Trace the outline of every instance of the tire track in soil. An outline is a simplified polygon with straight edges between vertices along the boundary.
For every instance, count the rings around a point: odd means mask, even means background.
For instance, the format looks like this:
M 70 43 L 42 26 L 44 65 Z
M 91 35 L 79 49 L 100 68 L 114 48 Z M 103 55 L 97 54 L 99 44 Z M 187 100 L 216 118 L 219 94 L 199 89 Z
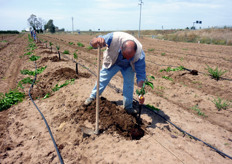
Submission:
M 19 36 L 24 34 L 19 34 L 17 35 L 10 36 L 2 37 L 2 40 L 6 40 L 8 42 L 4 45 L 1 45 L 1 42 L 0 44 L 1 46 L 0 47 L 0 51 L 4 49 L 10 45 L 15 43 L 12 43 L 18 38 L 22 36 Z
M 12 42 L 15 44 L 12 44 L 5 49 L 1 51 L 1 58 L 5 59 L 4 60 L 4 64 L 2 64 L 3 66 L 1 69 L 1 77 L 5 79 L 1 79 L 1 85 L 2 85 L 2 82 L 8 85 L 6 85 L 1 86 L 0 93 L 1 92 L 6 92 L 10 89 L 12 89 L 16 87 L 17 85 L 16 81 L 22 65 L 22 63 L 24 59 L 20 58 L 24 53 L 24 51 L 28 43 L 22 40 L 26 37 L 24 36 L 19 38 L 17 37 L 15 41 Z M 3 54 L 7 55 L 8 56 L 3 56 Z

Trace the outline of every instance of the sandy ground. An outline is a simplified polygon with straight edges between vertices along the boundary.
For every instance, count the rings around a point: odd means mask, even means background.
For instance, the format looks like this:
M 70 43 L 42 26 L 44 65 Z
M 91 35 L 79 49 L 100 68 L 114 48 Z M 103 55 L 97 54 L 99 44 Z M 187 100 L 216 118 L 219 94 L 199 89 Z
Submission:
M 107 99 L 102 105 L 100 116 L 100 135 L 87 137 L 83 136 L 80 127 L 84 125 L 90 128 L 94 128 L 94 109 L 85 107 L 83 103 L 90 93 L 97 79 L 86 69 L 79 66 L 79 74 L 76 76 L 76 64 L 61 55 L 62 60 L 58 60 L 58 56 L 55 50 L 55 45 L 60 45 L 60 51 L 69 50 L 71 55 L 66 55 L 73 60 L 73 54 L 77 49 L 78 61 L 86 67 L 96 73 L 96 50 L 87 50 L 90 39 L 95 36 L 81 35 L 40 35 L 40 40 L 45 40 L 54 44 L 52 53 L 44 44 L 39 44 L 34 54 L 42 57 L 36 62 L 38 67 L 48 66 L 42 73 L 37 76 L 37 82 L 32 91 L 32 95 L 37 105 L 46 118 L 55 139 L 64 163 L 208 163 L 231 163 L 230 159 L 223 157 L 202 143 L 184 134 L 155 114 L 145 109 L 142 110 L 143 129 L 146 134 L 139 140 L 133 140 L 130 131 L 136 124 L 135 118 L 125 113 L 121 106 L 122 102 L 122 94 L 109 87 L 101 95 Z M 225 110 L 218 111 L 212 101 L 215 98 L 220 97 L 231 102 L 232 92 L 232 47 L 186 43 L 180 43 L 144 38 L 140 40 L 143 45 L 146 54 L 147 74 L 155 76 L 154 84 L 155 88 L 146 94 L 146 103 L 161 109 L 159 113 L 186 131 L 217 148 L 232 157 L 232 124 L 231 119 L 232 107 Z M 27 95 L 25 100 L 5 111 L 0 112 L 0 126 L 1 130 L 0 139 L 0 163 L 59 163 L 59 160 L 45 124 L 41 116 Z M 20 74 L 21 69 L 35 70 L 34 63 L 28 60 L 28 56 L 23 56 L 28 44 L 27 35 L 21 36 L 16 35 L 12 42 L 0 50 L 0 78 L 0 92 L 6 92 L 11 88 L 15 88 L 18 82 L 29 75 Z M 212 67 L 217 67 L 228 71 L 224 76 L 224 80 L 216 81 L 207 75 L 206 64 Z M 159 72 L 160 69 L 167 68 L 167 65 L 176 66 L 182 65 L 186 68 L 198 70 L 199 74 L 195 76 L 186 71 L 168 72 Z M 122 90 L 123 79 L 119 72 L 111 81 L 111 84 Z M 56 84 L 60 85 L 71 79 L 75 79 L 75 81 L 55 92 L 51 90 Z M 196 111 L 191 110 L 196 104 L 205 116 L 198 115 Z M 24 92 L 28 94 L 30 84 L 25 84 Z M 165 80 L 162 76 L 172 77 L 173 81 Z M 77 47 L 77 42 L 83 43 L 86 47 Z M 52 94 L 49 98 L 43 99 L 47 92 Z M 69 45 L 71 41 L 76 45 Z M 116 102 L 118 106 L 109 102 Z M 138 97 L 134 93 L 134 98 Z

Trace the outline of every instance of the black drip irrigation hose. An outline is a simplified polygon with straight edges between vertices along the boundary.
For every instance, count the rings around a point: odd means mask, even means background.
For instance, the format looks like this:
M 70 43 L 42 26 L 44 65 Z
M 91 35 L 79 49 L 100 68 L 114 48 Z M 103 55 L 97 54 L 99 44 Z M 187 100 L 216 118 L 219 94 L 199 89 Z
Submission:
M 159 114 L 159 113 L 148 107 L 144 105 L 145 108 L 154 113 L 166 121 L 172 125 L 180 131 L 185 134 L 186 134 L 194 139 L 199 141 L 203 143 L 214 150 L 218 153 L 225 158 L 226 157 L 230 158 L 231 160 L 232 158 L 232 157 L 226 154 L 214 147 L 198 138 L 190 134 L 179 127 L 167 119 L 163 116 Z M 138 102 L 136 99 L 135 102 L 136 100 L 138 104 Z
M 166 121 L 172 125 L 180 131 L 184 133 L 185 134 L 186 134 L 194 139 L 199 141 L 203 143 L 214 150 L 218 153 L 225 158 L 226 157 L 230 158 L 231 160 L 232 158 L 232 157 L 226 154 L 214 147 L 198 138 L 183 130 L 179 127 L 167 119 L 163 116 L 158 113 L 152 109 L 144 105 L 143 105 L 145 108 L 154 113 Z M 109 82 L 109 86 L 114 89 L 117 93 L 122 93 L 122 91 L 113 85 L 112 86 Z M 137 100 L 133 99 L 136 103 L 137 105 L 139 102 Z M 91 71 L 90 72 L 96 76 L 96 74 Z M 86 68 L 86 67 L 80 64 L 82 67 Z
M 157 64 L 157 63 L 151 61 L 147 61 L 149 62 L 159 66 L 166 66 L 171 67 L 178 68 L 178 66 L 168 65 Z M 225 77 L 220 77 L 220 79 L 225 80 L 232 81 L 232 79 Z M 194 70 L 189 69 L 184 67 L 183 69 L 187 71 L 191 72 Z M 202 74 L 206 74 L 206 73 L 198 71 L 197 72 Z
M 144 107 L 150 111 L 154 113 L 163 119 L 167 122 L 174 126 L 176 128 L 183 133 L 186 134 L 194 139 L 199 141 L 203 143 L 214 150 L 223 157 L 229 157 L 227 158 L 232 159 L 232 157 L 226 154 L 214 147 L 198 138 L 183 130 L 179 127 L 167 119 L 163 116 L 158 113 L 152 109 L 144 105 L 142 106 Z M 54 140 L 51 133 L 50 132 L 49 126 L 47 124 L 45 119 L 40 111 L 39 111 L 44 119 L 47 126 L 48 126 L 49 132 L 53 140 L 53 142 L 57 151 L 57 153 L 60 159 L 62 160 L 61 156 L 59 156 L 59 152 L 57 148 Z M 64 56 L 70 60 L 71 60 L 75 63 L 77 63 L 82 66 L 82 67 L 86 69 L 91 73 L 96 76 L 97 75 L 88 68 L 72 59 L 71 59 L 64 55 Z M 122 92 L 121 90 L 114 86 L 109 83 L 109 86 L 112 88 L 118 93 Z M 32 101 L 37 108 L 39 110 L 35 103 L 34 102 L 31 97 L 30 97 Z M 35 78 L 33 82 L 32 86 L 32 88 L 35 81 L 36 77 L 36 76 L 35 74 Z M 137 105 L 138 103 L 138 101 L 134 99 L 133 99 L 136 103 Z M 191 70 L 184 68 L 186 70 L 191 71 Z M 29 93 L 30 95 L 30 91 L 29 89 Z M 155 62 L 154 64 L 156 64 Z M 158 63 L 157 65 L 159 65 Z
M 33 89 L 33 86 L 36 80 L 37 74 L 36 75 L 37 67 L 36 62 L 34 62 L 35 64 L 35 77 L 31 86 L 29 90 L 29 96 L 34 105 L 38 111 L 41 115 L 45 123 L 50 135 L 52 140 L 58 156 L 61 164 L 62 164 L 64 163 L 62 158 L 60 154 L 55 141 L 49 126 L 44 116 L 35 103 L 32 97 L 31 96 L 31 92 L 30 94 L 32 87 Z
M 216 148 L 196 137 L 183 130 L 179 127 L 167 119 L 163 116 L 158 113 L 152 109 L 144 105 L 143 105 L 145 108 L 154 113 L 172 125 L 180 131 L 183 132 L 183 133 L 188 135 L 194 139 L 199 141 L 203 143 L 214 150 L 218 153 L 225 158 L 226 157 L 230 158 L 231 160 L 232 158 L 232 157 L 224 153 Z M 122 93 L 122 91 L 113 85 L 112 86 L 109 82 L 109 86 L 114 89 L 117 93 Z M 83 68 L 88 68 L 83 65 L 73 60 L 76 63 L 80 64 Z M 95 72 L 94 74 L 90 69 L 86 69 L 91 73 L 96 76 Z M 139 102 L 137 100 L 133 99 L 136 103 L 137 105 Z
M 78 62 L 74 61 L 76 60 L 71 59 L 65 55 L 63 54 L 62 53 L 63 56 L 69 60 L 70 60 L 79 65 L 86 69 L 95 76 L 97 76 L 95 73 L 88 68 Z

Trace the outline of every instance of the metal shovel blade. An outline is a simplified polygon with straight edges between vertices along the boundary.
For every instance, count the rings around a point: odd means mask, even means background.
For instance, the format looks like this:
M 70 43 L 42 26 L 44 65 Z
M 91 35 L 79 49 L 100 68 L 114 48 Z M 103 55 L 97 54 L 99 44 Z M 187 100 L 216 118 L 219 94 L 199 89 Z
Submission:
M 85 134 L 87 135 L 91 135 L 95 134 L 95 131 L 93 129 L 85 127 L 80 127 L 81 131 Z

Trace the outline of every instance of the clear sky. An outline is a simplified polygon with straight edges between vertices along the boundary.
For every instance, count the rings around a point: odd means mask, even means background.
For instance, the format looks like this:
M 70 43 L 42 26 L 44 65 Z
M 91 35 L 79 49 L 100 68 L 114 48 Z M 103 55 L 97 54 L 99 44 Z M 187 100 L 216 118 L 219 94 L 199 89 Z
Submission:
M 29 27 L 27 21 L 31 14 L 35 15 L 39 18 L 46 20 L 52 19 L 55 26 L 61 28 L 65 28 L 66 31 L 72 29 L 72 16 L 74 19 L 74 29 L 87 30 L 91 29 L 94 30 L 137 30 L 139 25 L 139 10 L 140 12 L 139 0 L 37 0 L 0 0 L 0 30 L 18 30 L 20 31 Z M 144 4 L 142 6 L 142 17 L 141 30 L 150 29 L 163 29 L 174 29 L 190 27 L 197 20 L 202 21 L 202 25 L 195 24 L 198 29 L 200 27 L 205 28 L 215 26 L 225 26 L 223 25 L 232 26 L 232 0 L 143 0 Z

